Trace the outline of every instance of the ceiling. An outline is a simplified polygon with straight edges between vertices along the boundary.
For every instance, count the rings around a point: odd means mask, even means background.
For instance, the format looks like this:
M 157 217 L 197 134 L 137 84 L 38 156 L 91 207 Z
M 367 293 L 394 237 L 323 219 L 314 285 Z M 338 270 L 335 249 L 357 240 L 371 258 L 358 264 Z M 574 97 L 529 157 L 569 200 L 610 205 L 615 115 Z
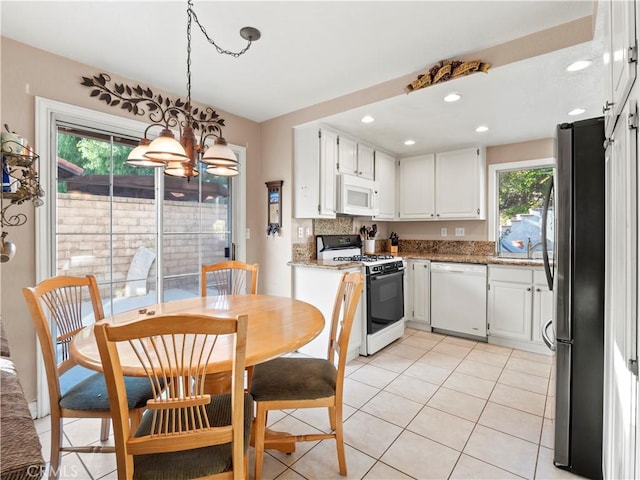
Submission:
M 261 29 L 262 37 L 239 59 L 217 54 L 194 24 L 192 47 L 192 97 L 201 103 L 260 122 L 427 68 L 442 59 L 456 58 L 591 14 L 593 1 L 347 1 L 231 2 L 194 0 L 194 9 L 210 36 L 225 49 L 238 51 L 244 44 L 237 31 L 247 24 Z M 566 113 L 577 106 L 587 109 L 579 118 L 598 116 L 604 99 L 603 63 L 595 61 L 589 69 L 571 74 L 563 69 L 570 63 L 580 58 L 601 59 L 603 48 L 595 41 L 490 70 L 487 74 L 476 74 L 414 92 L 326 119 L 329 124 L 399 155 L 477 144 L 492 145 L 553 136 L 555 124 L 573 120 Z M 185 97 L 186 93 L 186 1 L 4 1 L 0 2 L 2 35 L 93 66 L 87 75 L 108 71 Z M 441 97 L 454 90 L 462 94 L 461 101 L 445 105 Z M 365 126 L 358 121 L 365 112 L 377 120 Z M 482 136 L 474 131 L 480 123 L 490 128 Z M 417 143 L 408 149 L 401 142 L 410 137 Z

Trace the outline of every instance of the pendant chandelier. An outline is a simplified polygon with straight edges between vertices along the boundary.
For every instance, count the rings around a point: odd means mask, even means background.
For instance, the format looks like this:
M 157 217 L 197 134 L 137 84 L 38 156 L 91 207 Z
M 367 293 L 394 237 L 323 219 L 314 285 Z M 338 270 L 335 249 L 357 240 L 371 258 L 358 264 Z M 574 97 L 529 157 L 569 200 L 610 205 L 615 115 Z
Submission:
M 111 106 L 118 106 L 136 115 L 147 115 L 152 122 L 145 130 L 144 137 L 136 148 L 131 151 L 126 163 L 135 167 L 152 168 L 164 168 L 164 174 L 190 179 L 199 175 L 198 161 L 206 166 L 205 172 L 219 176 L 234 176 L 238 174 L 238 161 L 234 153 L 222 136 L 221 128 L 225 121 L 211 108 L 200 109 L 191 105 L 191 32 L 193 20 L 197 24 L 209 43 L 215 47 L 218 53 L 238 57 L 245 53 L 250 47 L 252 43 L 260 38 L 260 31 L 252 27 L 243 27 L 240 31 L 241 37 L 247 41 L 247 45 L 238 52 L 232 52 L 221 48 L 210 38 L 193 9 L 193 0 L 187 0 L 187 95 L 186 102 L 179 99 L 174 100 L 156 95 L 148 88 L 119 84 L 109 85 L 111 78 L 106 74 L 102 73 L 93 77 L 83 77 L 82 85 L 94 88 L 89 95 L 97 97 Z M 148 132 L 153 126 L 161 129 L 157 138 L 152 141 L 148 138 Z M 180 133 L 179 141 L 175 137 L 172 128 L 178 128 Z M 205 143 L 209 137 L 215 137 L 210 146 Z M 195 135 L 199 131 L 199 140 Z

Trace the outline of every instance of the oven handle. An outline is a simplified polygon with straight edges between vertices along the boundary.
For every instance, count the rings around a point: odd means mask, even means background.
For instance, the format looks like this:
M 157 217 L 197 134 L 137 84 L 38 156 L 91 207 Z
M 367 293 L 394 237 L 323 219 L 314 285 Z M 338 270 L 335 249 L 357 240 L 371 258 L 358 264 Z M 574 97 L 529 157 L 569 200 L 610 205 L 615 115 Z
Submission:
M 376 275 L 371 275 L 370 273 L 369 278 L 372 280 L 378 280 L 383 278 L 388 279 L 388 277 L 393 276 L 400 275 L 401 277 L 404 273 L 404 270 L 400 270 L 402 271 L 398 271 L 389 273 L 384 273 Z

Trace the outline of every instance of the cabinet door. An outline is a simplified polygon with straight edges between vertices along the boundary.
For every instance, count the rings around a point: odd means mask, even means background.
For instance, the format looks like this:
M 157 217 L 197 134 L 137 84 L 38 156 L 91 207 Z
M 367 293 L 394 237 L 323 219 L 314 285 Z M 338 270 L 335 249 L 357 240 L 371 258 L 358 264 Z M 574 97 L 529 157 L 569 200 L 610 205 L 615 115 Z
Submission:
M 358 176 L 368 179 L 373 180 L 374 178 L 374 149 L 367 145 L 362 144 L 358 144 L 357 149 L 357 166 Z
M 553 292 L 549 290 L 547 285 L 534 285 L 533 298 L 532 328 L 531 337 L 532 341 L 542 344 L 544 343 L 542 338 L 541 329 L 546 322 L 553 317 L 554 305 L 554 299 Z
M 433 188 L 435 179 L 434 174 L 434 154 L 417 156 L 404 158 L 400 160 L 399 198 L 400 202 L 400 219 L 417 219 L 422 220 L 435 218 L 435 210 L 434 193 Z
M 357 156 L 357 142 L 347 136 L 340 135 L 338 142 L 339 147 L 338 158 L 338 169 L 339 173 L 354 175 L 358 175 Z
M 410 311 L 406 313 L 413 320 L 421 322 L 430 325 L 430 307 L 429 262 L 413 261 L 409 264 L 410 284 L 410 299 L 411 297 Z
M 336 192 L 338 149 L 338 136 L 334 132 L 325 129 L 321 130 L 320 145 L 320 170 L 319 217 L 335 218 L 336 214 Z
M 635 1 L 619 1 L 610 1 L 611 27 L 611 42 L 610 63 L 612 87 L 613 116 L 616 117 L 621 113 L 636 76 L 637 53 L 636 48 Z
M 380 219 L 396 219 L 396 162 L 395 158 L 383 152 L 377 151 L 375 155 L 375 179 L 378 184 L 378 209 L 379 213 L 373 218 Z
M 637 115 L 635 100 L 629 100 L 617 123 L 605 155 L 606 205 L 605 271 L 604 368 L 604 450 L 603 473 L 605 478 L 639 478 L 635 463 L 637 454 L 637 425 L 631 429 L 638 414 L 638 376 L 633 371 L 633 361 L 637 361 L 637 303 L 638 287 L 637 283 L 638 249 L 636 223 L 638 208 L 637 183 L 637 128 L 629 128 L 630 114 Z
M 437 219 L 478 219 L 483 217 L 484 190 L 481 191 L 481 185 L 484 181 L 484 162 L 480 160 L 480 149 L 474 148 L 436 154 L 435 165 L 435 203 Z
M 488 293 L 488 313 L 489 335 L 528 341 L 531 339 L 531 327 L 532 285 L 491 281 Z

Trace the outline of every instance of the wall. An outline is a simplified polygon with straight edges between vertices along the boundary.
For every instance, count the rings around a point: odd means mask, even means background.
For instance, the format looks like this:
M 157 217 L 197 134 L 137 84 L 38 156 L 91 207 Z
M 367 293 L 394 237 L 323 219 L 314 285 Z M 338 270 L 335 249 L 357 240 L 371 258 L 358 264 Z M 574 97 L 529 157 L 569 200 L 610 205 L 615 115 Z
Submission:
M 0 36 L 0 75 L 1 95 L 0 125 L 7 123 L 12 130 L 19 132 L 28 139 L 35 139 L 35 97 L 39 96 L 99 111 L 131 118 L 129 113 L 118 108 L 111 108 L 89 96 L 89 89 L 80 85 L 81 78 L 103 72 L 101 69 L 69 60 Z M 21 289 L 35 284 L 35 243 L 34 208 L 31 203 L 11 208 L 15 212 L 25 212 L 29 219 L 26 225 L 8 229 L 9 237 L 17 246 L 17 253 L 11 262 L 1 265 L 2 320 L 27 399 L 32 402 L 36 396 L 36 341 L 35 334 Z M 254 122 L 219 110 L 226 123 L 224 135 L 229 143 L 247 147 L 247 227 L 257 234 L 265 223 L 258 212 L 264 204 L 264 190 L 256 188 L 261 178 L 260 126 Z M 260 262 L 259 243 L 254 235 L 247 243 L 247 261 Z M 111 74 L 115 81 L 135 84 L 139 82 Z M 184 92 L 169 93 L 158 90 L 157 93 L 174 97 L 184 97 Z

